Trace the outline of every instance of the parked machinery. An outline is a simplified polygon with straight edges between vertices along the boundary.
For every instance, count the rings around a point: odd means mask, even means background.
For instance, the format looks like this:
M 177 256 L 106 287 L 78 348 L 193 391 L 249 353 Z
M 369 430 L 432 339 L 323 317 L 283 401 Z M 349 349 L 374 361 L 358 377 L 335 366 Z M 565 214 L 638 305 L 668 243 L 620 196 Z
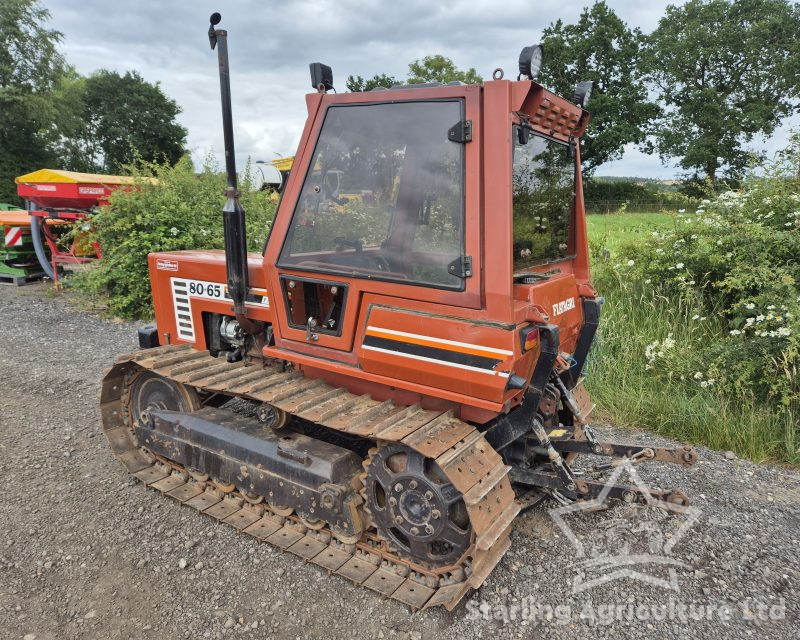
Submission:
M 116 188 L 135 185 L 135 177 L 114 176 L 48 169 L 41 169 L 16 178 L 18 195 L 26 201 L 27 209 L 31 217 L 31 231 L 33 244 L 41 267 L 47 275 L 57 281 L 60 266 L 67 264 L 83 264 L 102 257 L 102 252 L 97 242 L 90 240 L 91 217 L 98 207 L 108 203 L 109 196 Z
M 228 183 L 224 210 L 225 251 L 153 253 L 148 257 L 157 324 L 139 330 L 143 350 L 120 357 L 104 380 L 101 400 L 104 429 L 115 455 L 136 478 L 188 506 L 412 607 L 455 606 L 470 589 L 479 587 L 509 547 L 512 523 L 522 508 L 549 494 L 562 502 L 596 498 L 605 488 L 610 498 L 686 505 L 682 492 L 610 485 L 574 465 L 579 454 L 693 464 L 695 451 L 602 442 L 590 427 L 591 404 L 581 378 L 600 317 L 601 301 L 591 283 L 578 144 L 588 120 L 586 84 L 570 102 L 535 82 L 541 60 L 540 47 L 523 48 L 518 81 L 495 78 L 482 84 L 410 85 L 363 93 L 332 93 L 332 72 L 324 64 L 311 64 L 313 93 L 306 96 L 308 117 L 263 255 L 246 254 L 245 217 L 237 192 L 226 34 L 215 13 L 208 35 L 219 59 Z

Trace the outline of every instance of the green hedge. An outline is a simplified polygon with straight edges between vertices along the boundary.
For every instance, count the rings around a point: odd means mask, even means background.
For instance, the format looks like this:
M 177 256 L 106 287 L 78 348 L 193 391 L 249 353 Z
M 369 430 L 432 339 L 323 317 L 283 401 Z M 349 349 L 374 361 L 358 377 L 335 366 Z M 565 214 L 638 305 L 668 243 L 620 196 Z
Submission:
M 624 248 L 616 272 L 626 283 L 679 300 L 695 300 L 698 310 L 689 320 L 696 329 L 696 342 L 683 346 L 663 336 L 653 342 L 645 355 L 654 375 L 677 376 L 703 387 L 714 386 L 735 397 L 745 394 L 755 396 L 769 405 L 791 408 L 796 413 L 800 405 L 800 260 L 800 135 L 793 136 L 790 146 L 773 161 L 748 177 L 740 191 L 729 191 L 702 201 L 694 213 L 678 216 L 674 229 L 654 231 L 648 240 Z
M 102 298 L 113 315 L 129 318 L 147 318 L 153 315 L 147 260 L 147 253 L 188 249 L 223 249 L 222 212 L 224 201 L 225 175 L 219 172 L 212 157 L 207 158 L 202 171 L 196 174 L 190 159 L 186 157 L 173 166 L 146 164 L 133 172 L 139 179 L 136 188 L 114 192 L 107 207 L 102 208 L 93 218 L 93 238 L 99 241 L 104 256 L 92 269 L 76 275 L 74 283 L 79 289 Z M 242 203 L 247 214 L 248 250 L 260 251 L 274 215 L 276 205 L 267 192 L 254 190 L 254 180 L 249 165 L 239 176 Z

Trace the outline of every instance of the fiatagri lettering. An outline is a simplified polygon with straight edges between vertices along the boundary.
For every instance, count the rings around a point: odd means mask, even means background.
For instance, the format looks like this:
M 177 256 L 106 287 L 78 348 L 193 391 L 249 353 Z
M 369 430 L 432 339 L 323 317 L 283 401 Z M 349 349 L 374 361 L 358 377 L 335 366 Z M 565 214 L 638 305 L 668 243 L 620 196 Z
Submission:
M 575 300 L 574 296 L 559 302 L 552 305 L 552 315 L 557 316 L 562 314 L 570 310 L 575 308 Z

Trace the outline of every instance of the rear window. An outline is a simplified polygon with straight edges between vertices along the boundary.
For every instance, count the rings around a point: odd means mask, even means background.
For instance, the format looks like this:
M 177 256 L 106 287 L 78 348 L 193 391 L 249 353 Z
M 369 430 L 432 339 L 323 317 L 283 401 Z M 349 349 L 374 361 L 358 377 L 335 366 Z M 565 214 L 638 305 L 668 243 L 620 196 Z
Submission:
M 519 127 L 514 127 L 513 182 L 513 235 L 514 271 L 520 271 L 532 266 L 563 260 L 573 256 L 574 244 L 572 237 L 572 216 L 574 200 L 575 170 L 575 159 L 570 157 L 568 145 L 542 136 L 531 133 L 525 144 L 520 138 Z

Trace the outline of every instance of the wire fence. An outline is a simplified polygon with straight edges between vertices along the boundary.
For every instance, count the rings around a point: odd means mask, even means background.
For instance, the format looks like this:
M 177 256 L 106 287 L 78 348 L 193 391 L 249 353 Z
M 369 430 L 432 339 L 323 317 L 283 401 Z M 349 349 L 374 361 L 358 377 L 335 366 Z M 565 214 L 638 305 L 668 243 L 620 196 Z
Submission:
M 623 210 L 630 212 L 653 213 L 667 212 L 676 213 L 682 209 L 687 209 L 692 205 L 685 203 L 676 202 L 672 200 L 665 199 L 642 202 L 623 200 L 589 200 L 585 201 L 585 209 L 587 213 L 602 214 L 613 213 Z

